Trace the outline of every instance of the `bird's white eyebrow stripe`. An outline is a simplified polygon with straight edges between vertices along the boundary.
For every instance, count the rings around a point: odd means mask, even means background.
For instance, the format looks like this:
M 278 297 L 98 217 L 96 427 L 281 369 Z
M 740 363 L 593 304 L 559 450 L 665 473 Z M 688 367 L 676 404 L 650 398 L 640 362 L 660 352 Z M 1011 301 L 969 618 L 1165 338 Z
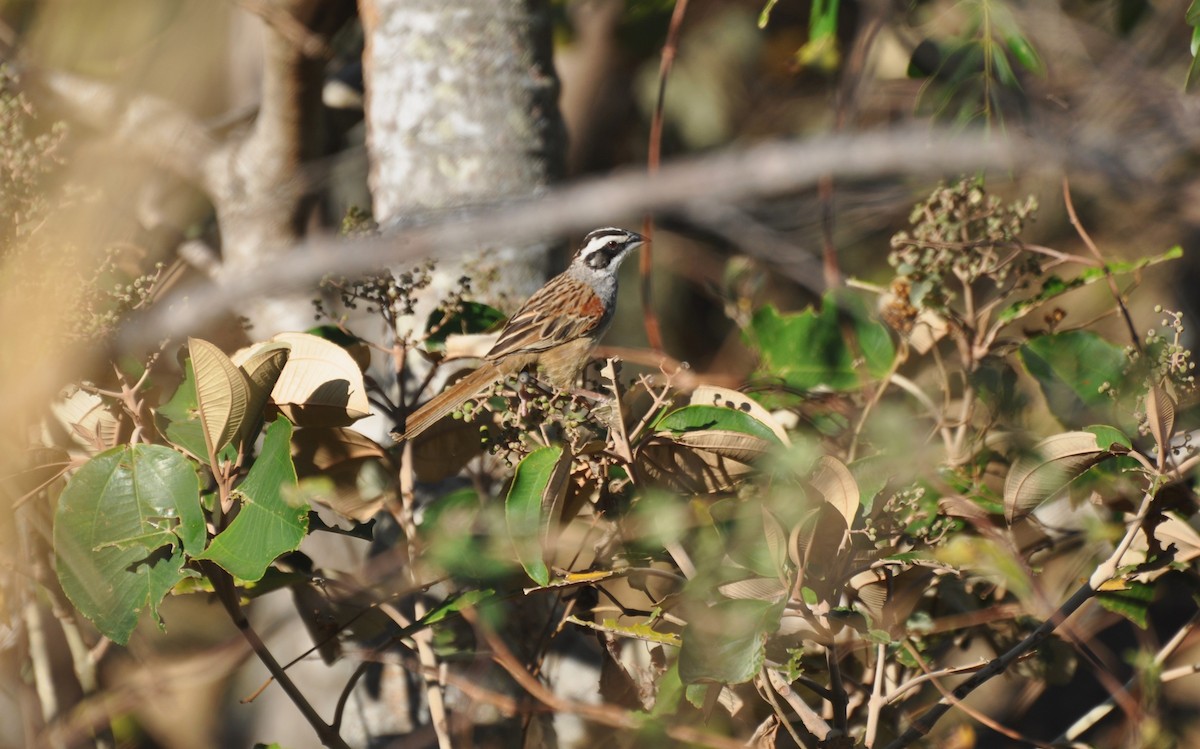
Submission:
M 615 238 L 626 239 L 629 234 L 623 230 L 613 229 L 594 231 L 588 235 L 583 249 L 582 254 L 589 254 L 601 248 L 606 244 L 608 240 Z

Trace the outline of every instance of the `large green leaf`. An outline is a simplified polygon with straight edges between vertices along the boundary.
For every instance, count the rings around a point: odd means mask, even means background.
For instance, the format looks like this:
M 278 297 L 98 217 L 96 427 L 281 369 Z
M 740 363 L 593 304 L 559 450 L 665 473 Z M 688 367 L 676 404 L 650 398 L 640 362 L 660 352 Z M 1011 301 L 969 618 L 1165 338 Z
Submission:
M 1127 362 L 1123 349 L 1094 333 L 1080 330 L 1047 335 L 1036 338 L 1023 345 L 1020 350 L 1021 358 L 1029 372 L 1037 380 L 1051 411 L 1064 426 L 1076 427 L 1091 423 L 1112 421 L 1113 398 L 1100 388 L 1106 383 L 1119 388 Z
M 543 530 L 549 521 L 548 513 L 542 508 L 552 504 L 558 492 L 566 490 L 565 474 L 562 465 L 564 456 L 570 459 L 561 446 L 551 446 L 538 449 L 526 456 L 518 465 L 506 499 L 505 510 L 507 527 L 519 561 L 531 579 L 540 586 L 549 584 L 549 570 L 544 561 L 542 544 Z
M 693 613 L 683 633 L 683 641 L 679 656 L 679 676 L 684 684 L 706 683 L 739 684 L 748 681 L 756 675 L 763 664 L 767 636 L 778 628 L 783 603 L 750 599 L 722 600 L 714 605 Z
M 183 578 L 184 551 L 191 555 L 202 551 L 206 527 L 199 499 L 199 483 L 194 466 L 182 454 L 163 446 L 135 445 L 115 448 L 90 459 L 71 479 L 59 499 L 54 524 L 56 567 L 62 587 L 74 605 L 106 636 L 122 645 L 127 642 L 141 610 L 148 608 L 157 617 L 157 607 L 167 592 Z
M 747 333 L 748 342 L 760 353 L 759 375 L 768 378 L 782 378 L 789 386 L 803 390 L 823 387 L 844 391 L 861 387 L 864 372 L 877 378 L 886 373 L 894 357 L 894 348 L 890 336 L 881 324 L 869 318 L 856 297 L 843 295 L 837 298 L 826 297 L 820 310 L 812 309 L 797 313 L 782 314 L 768 304 L 754 315 Z
M 280 555 L 296 549 L 308 530 L 308 503 L 292 501 L 286 490 L 296 485 L 297 477 L 290 453 L 291 423 L 280 417 L 267 428 L 262 450 L 246 478 L 234 492 L 241 500 L 239 513 L 198 558 L 212 560 L 242 581 L 253 582 L 262 578 L 268 566 Z

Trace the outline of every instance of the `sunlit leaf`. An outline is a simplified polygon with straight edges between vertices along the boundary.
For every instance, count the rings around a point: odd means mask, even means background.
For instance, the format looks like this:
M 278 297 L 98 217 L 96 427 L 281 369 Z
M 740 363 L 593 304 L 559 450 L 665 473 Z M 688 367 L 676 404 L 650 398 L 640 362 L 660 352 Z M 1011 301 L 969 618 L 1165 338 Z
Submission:
M 856 297 L 845 295 L 839 297 L 827 297 L 819 310 L 811 309 L 796 313 L 780 313 L 770 305 L 765 306 L 754 315 L 747 333 L 747 341 L 760 354 L 759 375 L 765 379 L 780 378 L 792 387 L 802 390 L 824 387 L 841 391 L 856 389 L 863 384 L 864 375 L 880 377 L 886 374 L 894 357 L 894 348 L 889 334 L 883 324 L 869 318 Z M 862 366 L 857 365 L 860 355 Z
M 276 336 L 271 340 L 290 344 L 291 352 L 270 396 L 282 413 L 297 426 L 322 426 L 326 427 L 347 426 L 371 413 L 361 369 L 350 355 L 340 347 L 324 339 L 304 333 L 285 333 Z
M 195 375 L 198 410 L 206 441 L 208 455 L 216 455 L 238 434 L 247 416 L 247 410 L 250 397 L 250 388 L 245 375 L 218 347 L 202 339 L 188 338 L 188 349 Z
M 1148 627 L 1149 606 L 1153 602 L 1154 592 L 1154 586 L 1138 582 L 1131 582 L 1111 589 L 1101 589 L 1096 596 L 1098 603 L 1107 610 L 1120 615 L 1144 630 Z
M 653 425 L 654 430 L 662 432 L 685 433 L 695 431 L 723 431 L 740 433 L 757 437 L 769 443 L 781 444 L 772 429 L 745 411 L 721 406 L 689 405 L 667 413 Z
M 788 445 L 792 443 L 786 432 L 768 410 L 747 395 L 738 391 L 713 385 L 701 385 L 692 392 L 690 400 L 691 405 L 721 407 L 746 413 L 769 428 L 782 445 Z
M 1175 414 L 1175 404 L 1172 398 L 1164 389 L 1157 385 L 1152 385 L 1148 390 L 1145 396 L 1145 407 L 1147 422 L 1151 435 L 1155 440 L 1159 455 L 1167 455 L 1171 449 L 1171 438 L 1174 432 Z
M 259 580 L 273 561 L 282 554 L 297 549 L 308 529 L 308 504 L 292 503 L 285 489 L 295 486 L 297 478 L 290 454 L 291 424 L 285 419 L 277 419 L 267 428 L 262 449 L 245 479 L 236 489 L 235 494 L 240 500 L 240 509 L 230 524 L 215 537 L 200 558 L 214 561 L 240 580 L 251 582 Z
M 184 577 L 184 555 L 198 553 L 204 545 L 205 524 L 199 501 L 199 482 L 194 465 L 171 448 L 140 444 L 112 449 L 89 460 L 70 480 L 59 499 L 54 521 L 54 540 L 58 578 L 71 602 L 105 635 L 121 645 L 127 642 L 141 611 L 147 609 L 157 618 L 157 607 L 168 591 Z
M 247 405 L 247 417 L 238 438 L 245 441 L 254 441 L 265 417 L 264 410 L 268 403 L 272 391 L 285 365 L 290 353 L 290 344 L 275 342 L 256 347 L 242 362 L 235 356 L 232 360 L 244 371 L 249 387 L 249 399 Z
M 542 544 L 543 530 L 548 522 L 543 510 L 547 500 L 547 494 L 566 490 L 565 480 L 556 481 L 556 476 L 561 476 L 560 460 L 566 452 L 560 446 L 551 446 L 538 449 L 528 455 L 518 464 L 505 503 L 505 513 L 508 531 L 518 558 L 529 577 L 540 586 L 549 584 L 549 570 L 544 561 Z

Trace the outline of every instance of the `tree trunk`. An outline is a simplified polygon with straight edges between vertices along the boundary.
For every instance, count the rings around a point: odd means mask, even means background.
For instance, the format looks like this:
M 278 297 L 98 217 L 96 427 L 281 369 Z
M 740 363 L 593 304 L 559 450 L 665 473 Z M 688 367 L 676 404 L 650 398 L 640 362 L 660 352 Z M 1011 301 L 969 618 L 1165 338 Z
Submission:
M 528 195 L 561 175 L 565 138 L 557 105 L 558 85 L 552 65 L 549 4 L 535 0 L 362 0 L 360 7 L 366 41 L 364 63 L 370 180 L 375 218 L 383 225 L 403 223 L 412 212 L 455 208 L 474 203 Z M 486 265 L 500 273 L 495 288 L 487 290 L 493 298 L 508 294 L 521 298 L 535 290 L 545 278 L 548 246 L 508 246 L 500 236 L 493 245 L 467 249 L 466 263 L 487 258 Z M 447 289 L 462 273 L 447 267 L 442 284 Z

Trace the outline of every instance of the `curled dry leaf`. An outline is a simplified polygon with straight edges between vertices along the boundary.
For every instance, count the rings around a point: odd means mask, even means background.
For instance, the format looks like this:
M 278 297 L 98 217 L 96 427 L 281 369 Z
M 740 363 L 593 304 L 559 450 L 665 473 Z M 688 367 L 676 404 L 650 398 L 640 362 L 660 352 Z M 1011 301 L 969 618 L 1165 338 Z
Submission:
M 333 485 L 333 494 L 309 494 L 307 498 L 329 507 L 340 514 L 364 523 L 376 514 L 388 496 L 386 491 L 364 492 L 364 471 L 376 470 L 382 461 L 387 462 L 386 450 L 368 437 L 348 428 L 296 430 L 291 442 L 291 450 L 298 476 L 302 479 L 320 476 L 329 479 Z
M 290 344 L 279 342 L 274 342 L 238 351 L 230 360 L 244 372 L 249 386 L 249 398 L 247 406 L 248 417 L 243 424 L 239 439 L 250 440 L 256 436 L 264 416 L 263 412 L 272 391 L 287 361 L 290 351 Z
M 1171 447 L 1171 438 L 1174 431 L 1175 413 L 1175 403 L 1169 394 L 1161 387 L 1157 385 L 1152 385 L 1147 392 L 1145 400 L 1145 407 L 1149 429 L 1155 440 L 1158 455 L 1163 456 L 1169 454 Z
M 100 396 L 72 386 L 61 393 L 59 397 L 51 405 L 51 411 L 55 418 L 78 444 L 93 453 L 103 451 L 119 443 L 121 422 Z M 56 440 L 47 436 L 46 444 L 53 444 Z
M 825 501 L 834 507 L 845 519 L 847 527 L 852 527 L 860 505 L 860 493 L 857 483 L 847 466 L 835 457 L 823 455 L 817 462 L 809 483 L 821 494 Z
M 1101 447 L 1095 433 L 1079 431 L 1054 435 L 1038 443 L 1027 453 L 1017 458 L 1008 473 L 1003 491 L 1006 519 L 1010 523 L 1023 516 L 1066 487 L 1087 469 L 1114 455 L 1116 445 Z
M 717 590 L 722 596 L 732 599 L 748 599 L 766 601 L 774 603 L 782 600 L 787 594 L 787 588 L 778 578 L 755 577 L 722 584 L 717 586 Z
M 291 353 L 272 391 L 272 399 L 287 418 L 298 426 L 346 426 L 368 415 L 370 410 L 362 373 L 354 359 L 342 347 L 316 336 L 303 333 L 283 333 L 271 340 L 291 344 Z

